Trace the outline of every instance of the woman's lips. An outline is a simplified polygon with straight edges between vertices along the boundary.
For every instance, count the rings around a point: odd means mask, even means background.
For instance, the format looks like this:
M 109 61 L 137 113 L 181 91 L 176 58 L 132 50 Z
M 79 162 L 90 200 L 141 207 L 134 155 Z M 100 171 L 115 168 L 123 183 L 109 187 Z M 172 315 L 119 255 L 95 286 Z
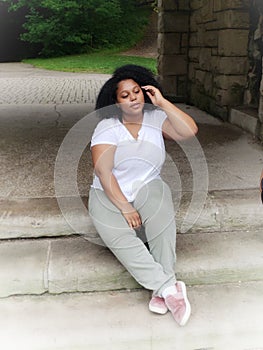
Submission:
M 141 103 L 134 103 L 130 105 L 131 108 L 136 109 L 140 108 L 141 107 Z

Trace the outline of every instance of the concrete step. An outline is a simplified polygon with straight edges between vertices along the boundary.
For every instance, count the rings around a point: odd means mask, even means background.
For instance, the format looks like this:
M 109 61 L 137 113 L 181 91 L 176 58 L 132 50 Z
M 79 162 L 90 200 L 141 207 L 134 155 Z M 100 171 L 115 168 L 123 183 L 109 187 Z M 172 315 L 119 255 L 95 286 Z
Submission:
M 87 197 L 77 198 L 67 198 L 67 212 L 61 212 L 58 202 L 56 198 L 48 197 L 46 198 L 32 198 L 0 199 L 0 214 L 2 212 L 0 230 L 0 239 L 46 237 L 54 237 L 78 234 L 84 234 L 90 237 L 96 236 L 96 232 L 86 209 L 87 203 Z M 193 193 L 187 192 L 180 193 L 181 198 L 179 208 L 176 193 L 174 196 L 175 207 L 178 209 L 176 214 L 177 226 L 178 232 L 186 232 L 190 233 L 201 232 L 226 232 L 233 231 L 258 230 L 263 227 L 262 205 L 260 199 L 259 188 L 254 189 L 209 191 L 205 197 L 203 209 L 199 207 L 193 209 L 192 215 L 188 216 L 188 222 L 186 218 L 187 211 L 191 211 L 190 206 Z M 79 206 L 80 201 L 83 206 Z M 195 209 L 198 213 L 193 213 Z
M 100 243 L 95 236 L 91 242 L 84 236 L 37 239 L 0 240 L 0 297 L 7 297 L 11 295 L 28 294 L 41 294 L 46 293 L 55 294 L 69 292 L 93 292 L 141 288 L 137 283 L 117 260 L 107 248 L 94 242 Z M 242 281 L 252 281 L 263 280 L 263 233 L 262 229 L 258 231 L 247 231 L 181 234 L 177 234 L 177 278 L 183 280 L 189 285 L 232 283 Z
M 257 108 L 255 108 L 244 106 L 239 106 L 241 107 L 233 108 L 231 109 L 229 118 L 229 122 L 242 128 L 242 129 L 247 131 L 254 135 L 258 135 L 260 126 L 260 120 L 259 120 Z
M 185 327 L 179 327 L 175 322 L 169 312 L 165 315 L 152 314 L 148 309 L 150 293 L 146 291 L 99 293 L 86 293 L 34 296 L 17 296 L 0 300 L 0 330 L 1 348 L 5 350 L 97 350 L 204 350 L 263 350 L 263 335 L 262 331 L 263 317 L 263 281 L 247 283 L 236 283 L 224 285 L 208 285 L 188 287 L 188 295 L 192 308 L 191 318 Z
M 1 125 L 0 129 L 1 149 L 0 216 L 0 239 L 6 239 L 23 237 L 62 236 L 81 233 L 93 234 L 93 230 L 87 211 L 78 211 L 75 201 L 81 199 L 72 197 L 80 195 L 86 203 L 93 172 L 88 143 L 98 120 L 90 113 L 93 109 L 92 104 L 67 104 L 0 105 Z M 262 166 L 262 146 L 248 134 L 230 124 L 221 122 L 210 115 L 191 106 L 182 105 L 178 106 L 194 117 L 198 124 L 199 130 L 197 138 L 180 145 L 167 141 L 167 154 L 162 176 L 174 192 L 175 204 L 177 211 L 178 232 L 208 232 L 213 231 L 222 232 L 234 230 L 258 229 L 262 227 L 262 207 L 260 203 L 258 187 Z M 69 219 L 62 215 L 55 196 L 68 198 Z M 56 181 L 59 168 L 62 172 L 62 191 L 57 194 L 58 186 Z M 186 215 L 194 197 L 195 203 L 190 221 Z M 64 157 L 57 158 L 61 145 L 66 145 Z M 68 139 L 66 135 L 75 136 Z M 75 154 L 76 149 L 82 152 Z M 79 162 L 75 162 L 81 154 Z M 70 150 L 74 150 L 72 155 Z

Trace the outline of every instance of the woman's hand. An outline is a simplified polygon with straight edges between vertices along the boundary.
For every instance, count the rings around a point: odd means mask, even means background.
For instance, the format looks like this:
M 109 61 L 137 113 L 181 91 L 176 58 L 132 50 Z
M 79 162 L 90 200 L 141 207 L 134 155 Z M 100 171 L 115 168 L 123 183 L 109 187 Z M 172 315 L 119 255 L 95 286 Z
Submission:
M 166 114 L 168 118 L 164 122 L 162 128 L 163 135 L 165 138 L 175 140 L 175 141 L 182 140 L 192 137 L 197 133 L 198 129 L 196 124 L 192 117 L 187 114 L 178 108 L 164 97 L 163 96 L 159 89 L 151 85 L 148 85 L 140 87 L 145 90 L 147 95 L 150 99 L 152 103 L 162 109 Z
M 161 107 L 162 102 L 164 101 L 164 97 L 163 96 L 159 90 L 159 89 L 151 85 L 148 85 L 140 87 L 147 92 L 146 93 L 150 99 L 153 105 Z
M 126 220 L 131 229 L 135 229 L 140 227 L 142 223 L 141 224 L 141 219 L 139 214 L 136 209 L 131 210 L 133 211 L 126 212 L 122 212 L 122 214 Z

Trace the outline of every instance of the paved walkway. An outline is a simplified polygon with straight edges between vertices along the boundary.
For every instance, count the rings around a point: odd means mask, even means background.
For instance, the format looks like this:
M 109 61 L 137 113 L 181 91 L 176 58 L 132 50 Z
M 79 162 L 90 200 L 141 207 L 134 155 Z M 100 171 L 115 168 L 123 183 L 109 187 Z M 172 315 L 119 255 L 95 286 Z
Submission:
M 27 64 L 7 63 L 2 63 L 0 66 L 0 104 L 16 105 L 35 104 L 77 104 L 90 103 L 94 104 L 96 99 L 97 94 L 102 85 L 110 75 L 96 74 L 55 72 L 46 70 L 37 69 Z
M 263 286 L 262 282 L 213 286 L 196 286 L 188 289 L 189 296 L 192 306 L 192 315 L 186 327 L 179 327 L 172 318 L 171 314 L 161 315 L 152 314 L 148 310 L 149 293 L 145 291 L 138 291 L 130 293 L 116 292 L 107 293 L 49 295 L 28 297 L 14 297 L 0 301 L 0 329 L 1 349 L 6 350 L 263 350 L 263 337 L 262 333 L 263 315 L 263 305 L 262 300 Z

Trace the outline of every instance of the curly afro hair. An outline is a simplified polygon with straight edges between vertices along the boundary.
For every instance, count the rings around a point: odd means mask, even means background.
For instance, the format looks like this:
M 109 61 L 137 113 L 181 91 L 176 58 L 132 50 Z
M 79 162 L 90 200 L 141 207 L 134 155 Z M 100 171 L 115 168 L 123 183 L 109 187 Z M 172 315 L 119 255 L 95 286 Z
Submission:
M 112 113 L 108 114 L 105 110 L 105 107 L 112 106 L 112 110 L 116 117 L 120 117 L 121 112 L 119 108 L 114 108 L 117 99 L 116 92 L 118 87 L 118 83 L 124 80 L 131 79 L 135 81 L 139 86 L 151 85 L 157 88 L 162 91 L 161 87 L 155 78 L 153 73 L 148 69 L 144 67 L 136 65 L 130 64 L 119 67 L 115 70 L 112 76 L 102 87 L 100 91 L 96 101 L 96 105 L 95 109 L 100 110 L 99 114 L 101 118 L 107 118 L 112 117 Z M 146 104 L 153 105 L 150 99 L 143 89 L 144 98 Z M 105 114 L 103 111 L 104 108 Z

